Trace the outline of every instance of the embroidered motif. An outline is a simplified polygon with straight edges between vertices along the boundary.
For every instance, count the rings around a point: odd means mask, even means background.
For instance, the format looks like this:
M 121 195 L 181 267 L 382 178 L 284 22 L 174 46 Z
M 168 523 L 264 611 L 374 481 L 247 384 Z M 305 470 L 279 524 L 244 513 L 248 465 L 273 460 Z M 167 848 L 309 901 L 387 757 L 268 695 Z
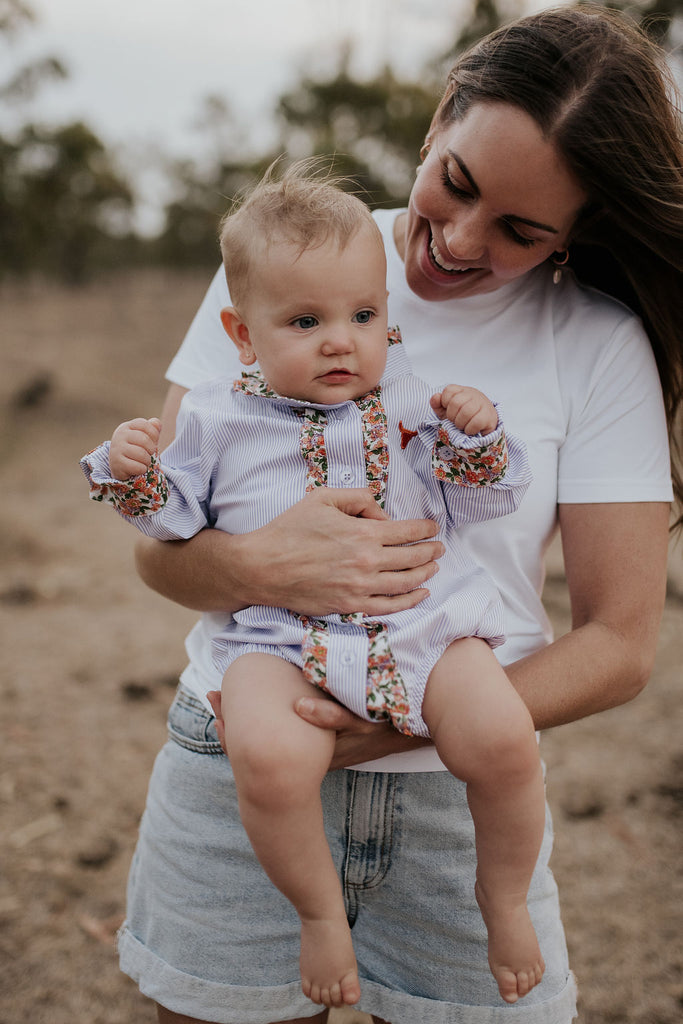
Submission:
M 167 482 L 160 465 L 158 455 L 154 454 L 151 458 L 150 466 L 146 472 L 125 481 L 109 481 L 105 483 L 91 483 L 90 498 L 96 501 L 104 501 L 113 505 L 123 516 L 134 517 L 154 514 L 164 507 L 168 500 L 169 490 Z
M 481 446 L 471 449 L 453 448 L 446 429 L 439 427 L 432 452 L 432 466 L 437 479 L 465 486 L 485 486 L 501 481 L 505 475 L 508 465 L 508 449 L 504 430 L 497 440 L 488 445 Z
M 401 332 L 398 326 L 388 327 L 388 348 L 395 344 L 402 344 L 402 339 Z
M 404 450 L 412 439 L 418 436 L 418 432 L 404 427 L 402 421 L 399 421 L 399 428 L 401 435 L 401 449 Z

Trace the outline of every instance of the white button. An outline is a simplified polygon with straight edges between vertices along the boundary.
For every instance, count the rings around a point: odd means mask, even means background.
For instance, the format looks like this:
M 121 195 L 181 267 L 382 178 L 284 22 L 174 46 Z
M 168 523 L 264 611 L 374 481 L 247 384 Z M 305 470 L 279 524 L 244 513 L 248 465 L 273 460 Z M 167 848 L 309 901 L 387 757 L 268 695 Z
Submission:
M 340 659 L 342 664 L 347 665 L 351 665 L 355 660 L 354 656 L 352 652 L 347 650 L 342 653 Z
M 353 472 L 347 468 L 342 471 L 340 475 L 343 482 L 348 483 L 352 481 L 354 477 Z

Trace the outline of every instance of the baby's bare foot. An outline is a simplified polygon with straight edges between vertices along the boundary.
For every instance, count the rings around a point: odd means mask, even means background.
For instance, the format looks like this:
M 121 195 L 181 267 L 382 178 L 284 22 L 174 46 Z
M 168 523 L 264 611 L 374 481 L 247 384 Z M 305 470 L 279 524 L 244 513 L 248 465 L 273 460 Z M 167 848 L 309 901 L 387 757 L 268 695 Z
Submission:
M 488 932 L 488 958 L 490 968 L 499 988 L 500 995 L 507 1003 L 514 1003 L 524 996 L 541 981 L 545 968 L 534 928 L 525 903 L 514 906 L 494 906 L 484 898 L 481 889 L 477 886 L 477 897 Z
M 360 986 L 350 932 L 346 919 L 339 920 L 312 920 L 302 921 L 300 967 L 303 993 L 312 1001 L 330 1007 L 338 1007 L 355 1004 L 360 998 Z

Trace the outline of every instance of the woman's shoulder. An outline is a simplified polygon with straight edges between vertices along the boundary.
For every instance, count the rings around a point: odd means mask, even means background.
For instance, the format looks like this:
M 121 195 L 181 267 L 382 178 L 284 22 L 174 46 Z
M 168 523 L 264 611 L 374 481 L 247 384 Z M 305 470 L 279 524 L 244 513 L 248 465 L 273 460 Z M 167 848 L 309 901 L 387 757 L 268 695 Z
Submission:
M 591 396 L 600 396 L 602 403 L 616 408 L 634 391 L 643 402 L 661 403 L 661 388 L 653 350 L 641 320 L 626 304 L 601 291 L 581 283 L 571 274 L 557 286 L 550 284 L 553 294 L 553 332 L 558 383 L 565 397 L 571 396 L 577 407 L 585 408 Z
M 595 328 L 612 330 L 619 327 L 632 330 L 639 335 L 643 333 L 642 323 L 636 313 L 623 302 L 607 293 L 580 281 L 570 272 L 565 272 L 559 284 L 552 283 L 545 285 L 553 300 L 554 317 L 558 325 L 578 325 L 584 322 L 592 322 Z
M 644 365 L 653 362 L 652 347 L 639 316 L 621 301 L 595 288 L 579 282 L 573 274 L 565 274 L 559 285 L 551 284 L 547 287 L 551 294 L 553 331 L 559 361 L 567 368 L 572 366 L 577 373 L 582 367 L 593 372 L 597 366 L 605 366 L 613 361 L 633 361 Z

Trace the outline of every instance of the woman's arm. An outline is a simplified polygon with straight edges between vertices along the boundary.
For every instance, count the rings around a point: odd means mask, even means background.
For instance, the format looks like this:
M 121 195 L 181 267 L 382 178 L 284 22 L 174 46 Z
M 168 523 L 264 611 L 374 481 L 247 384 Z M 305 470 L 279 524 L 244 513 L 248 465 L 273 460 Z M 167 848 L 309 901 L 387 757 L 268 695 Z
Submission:
M 437 570 L 436 560 L 443 552 L 443 544 L 431 540 L 439 530 L 431 520 L 391 521 L 381 512 L 369 491 L 320 488 L 257 532 L 234 537 L 217 530 L 205 530 L 190 540 L 167 543 L 145 539 L 136 544 L 137 571 L 148 586 L 177 603 L 201 611 L 235 611 L 253 603 L 283 606 L 304 614 L 363 611 L 367 614 L 387 613 L 412 607 L 428 594 L 423 585 Z M 173 439 L 177 414 L 186 389 L 172 383 L 162 410 L 161 450 Z
M 538 729 L 544 729 L 573 721 L 632 700 L 645 687 L 653 667 L 665 597 L 669 515 L 668 503 L 644 503 L 561 505 L 559 513 L 566 574 L 572 609 L 572 631 L 542 650 L 508 667 L 508 675 L 528 706 Z
M 571 632 L 539 651 L 507 667 L 506 672 L 529 708 L 538 730 L 574 721 L 633 699 L 647 683 L 653 665 L 665 596 L 669 506 L 664 503 L 561 505 L 560 524 L 573 620 Z M 413 747 L 415 742 L 385 728 L 353 719 L 348 711 L 328 701 L 307 700 L 297 705 L 297 712 L 309 722 L 339 731 L 338 752 L 332 767 L 341 767 Z

